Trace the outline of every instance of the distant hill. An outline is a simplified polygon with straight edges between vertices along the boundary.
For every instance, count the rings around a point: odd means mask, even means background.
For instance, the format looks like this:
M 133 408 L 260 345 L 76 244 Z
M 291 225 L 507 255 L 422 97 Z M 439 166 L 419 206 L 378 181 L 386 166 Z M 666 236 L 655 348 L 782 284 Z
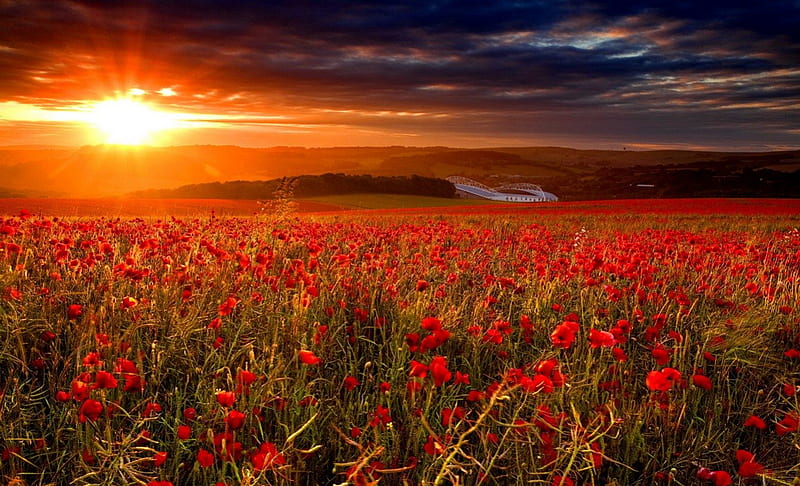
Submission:
M 776 188 L 792 197 L 798 197 L 796 189 L 783 188 L 780 179 L 792 180 L 794 171 L 800 170 L 800 151 L 755 153 L 704 152 L 696 151 L 615 151 L 585 150 L 551 147 L 465 149 L 442 147 L 368 147 L 304 148 L 294 147 L 246 148 L 231 146 L 127 147 L 107 146 L 87 146 L 75 149 L 55 147 L 0 147 L 0 198 L 5 194 L 52 197 L 89 197 L 122 195 L 137 191 L 173 189 L 183 186 L 230 181 L 262 181 L 296 176 L 335 173 L 352 175 L 444 177 L 461 174 L 492 186 L 507 182 L 529 182 L 538 184 L 565 199 L 579 199 L 619 197 L 621 183 L 627 188 L 646 180 L 660 184 L 659 194 L 671 193 L 663 184 L 673 184 L 675 170 L 690 171 L 678 179 L 691 176 L 692 171 L 710 171 L 720 194 L 741 193 L 739 189 L 725 193 L 729 183 L 756 186 L 760 179 L 771 181 L 768 188 L 757 188 L 756 195 Z
M 243 181 L 219 182 L 181 186 L 175 189 L 139 191 L 129 194 L 132 198 L 233 199 L 242 199 L 265 200 L 277 197 L 312 197 L 332 195 L 374 193 L 425 196 L 445 198 L 455 198 L 455 187 L 446 180 L 416 176 L 393 176 L 349 175 L 328 173 L 317 176 L 306 175 L 263 181 Z

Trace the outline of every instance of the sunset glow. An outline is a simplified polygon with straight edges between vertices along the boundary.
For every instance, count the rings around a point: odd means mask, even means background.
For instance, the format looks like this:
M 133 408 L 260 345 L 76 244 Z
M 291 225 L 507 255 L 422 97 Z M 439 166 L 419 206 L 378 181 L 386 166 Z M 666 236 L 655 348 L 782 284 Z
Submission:
M 486 2 L 477 4 L 396 2 L 328 2 L 316 6 L 230 1 L 223 10 L 213 3 L 114 2 L 15 0 L 0 3 L 0 145 L 67 145 L 102 144 L 282 146 L 440 146 L 463 147 L 555 146 L 618 150 L 635 147 L 732 151 L 790 150 L 800 147 L 797 49 L 800 12 L 795 1 L 783 0 L 732 8 L 724 2 L 699 5 L 679 2 Z M 99 102 L 121 97 L 146 105 L 151 112 L 180 114 L 180 121 L 153 115 L 140 107 L 98 107 L 96 129 L 86 129 L 84 117 Z M 130 108 L 124 123 L 113 118 Z
M 154 135 L 163 130 L 177 127 L 174 118 L 167 114 L 154 110 L 147 105 L 129 98 L 105 100 L 97 104 L 89 115 L 89 121 L 105 135 L 105 144 L 136 145 L 151 142 Z

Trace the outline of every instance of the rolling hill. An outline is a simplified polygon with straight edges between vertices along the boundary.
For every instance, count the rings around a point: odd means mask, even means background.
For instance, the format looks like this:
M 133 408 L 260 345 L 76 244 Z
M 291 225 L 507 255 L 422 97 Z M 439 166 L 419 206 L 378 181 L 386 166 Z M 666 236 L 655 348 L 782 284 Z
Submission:
M 291 176 L 337 173 L 353 175 L 445 177 L 451 175 L 463 175 L 491 185 L 507 182 L 533 182 L 566 199 L 585 199 L 627 196 L 638 197 L 665 197 L 672 194 L 713 190 L 711 195 L 780 195 L 784 197 L 798 197 L 795 183 L 800 165 L 800 151 L 753 153 L 678 151 L 616 151 L 582 150 L 552 147 L 464 149 L 443 147 L 370 147 L 308 148 L 293 147 L 247 148 L 228 146 L 131 147 L 108 146 L 72 148 L 0 147 L 0 196 L 57 197 L 89 197 L 122 195 L 138 191 L 179 188 L 188 185 L 230 181 L 261 181 Z M 701 184 L 689 184 L 694 177 L 707 182 Z

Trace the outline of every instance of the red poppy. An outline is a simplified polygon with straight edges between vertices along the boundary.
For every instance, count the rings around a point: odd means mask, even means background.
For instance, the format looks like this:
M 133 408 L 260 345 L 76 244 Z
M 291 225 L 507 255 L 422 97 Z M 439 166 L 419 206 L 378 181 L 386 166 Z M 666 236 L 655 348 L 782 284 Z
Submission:
M 215 463 L 215 459 L 213 454 L 204 449 L 199 449 L 197 456 L 197 461 L 201 467 L 206 468 L 210 467 Z
M 464 418 L 466 411 L 463 407 L 458 406 L 453 409 L 449 408 L 445 408 L 441 410 L 442 421 L 442 425 L 446 427 L 450 425 L 453 422 Z
M 800 426 L 800 416 L 790 413 L 786 413 L 780 422 L 775 424 L 775 431 L 780 437 L 788 433 L 797 432 Z
M 153 460 L 154 466 L 158 467 L 162 465 L 166 460 L 168 457 L 168 453 L 164 451 L 156 451 L 153 456 Z
M 762 430 L 766 429 L 766 423 L 762 419 L 755 415 L 751 415 L 744 421 L 743 426 L 746 427 L 753 427 Z
M 434 381 L 435 386 L 439 387 L 451 379 L 452 373 L 447 368 L 447 361 L 445 357 L 441 356 L 433 357 L 429 365 L 429 370 Z
M 279 452 L 274 444 L 269 442 L 260 445 L 257 451 L 250 456 L 250 460 L 252 463 L 256 472 L 275 468 L 276 466 L 280 466 L 286 463 L 286 460 L 282 453 Z
M 185 420 L 192 421 L 197 418 L 197 412 L 195 408 L 191 407 L 188 407 L 183 410 L 182 414 Z
M 674 383 L 680 380 L 681 375 L 679 371 L 673 368 L 664 368 L 660 371 L 653 371 L 649 372 L 646 378 L 646 383 L 649 389 L 655 391 L 667 391 L 672 387 Z
M 162 407 L 157 403 L 152 402 L 148 402 L 145 407 L 142 413 L 142 417 L 146 418 L 151 417 L 153 414 L 162 412 Z
M 470 379 L 469 374 L 463 373 L 456 371 L 455 373 L 454 384 L 464 384 L 469 385 L 470 383 Z
M 128 296 L 127 296 L 122 299 L 121 304 L 121 309 L 128 309 L 136 306 L 139 302 L 136 298 Z
M 97 371 L 95 378 L 95 383 L 90 387 L 93 389 L 112 389 L 117 387 L 118 383 L 112 374 L 105 371 Z
M 764 472 L 764 468 L 760 463 L 753 461 L 748 461 L 741 463 L 737 472 L 741 477 L 747 478 L 754 477 Z
M 343 385 L 348 391 L 352 391 L 354 389 L 360 384 L 356 378 L 352 376 L 348 376 L 343 380 Z
M 81 423 L 85 423 L 87 419 L 93 422 L 97 420 L 103 412 L 104 408 L 102 404 L 98 401 L 93 399 L 86 399 L 82 404 L 79 410 L 79 420 Z
M 128 392 L 142 392 L 144 388 L 144 383 L 142 379 L 139 375 L 129 374 L 125 376 L 125 382 L 123 386 L 123 391 Z
M 712 471 L 710 479 L 712 480 L 714 486 L 730 486 L 732 483 L 732 478 L 728 472 L 720 470 Z
M 237 410 L 232 410 L 225 416 L 224 420 L 228 427 L 233 430 L 236 430 L 242 427 L 244 423 L 246 417 L 243 413 Z
M 589 332 L 589 339 L 591 348 L 606 347 L 611 347 L 615 345 L 616 341 L 614 335 L 610 332 L 604 331 L 600 331 L 596 329 L 592 328 Z
M 229 296 L 223 303 L 219 305 L 218 312 L 218 316 L 224 316 L 229 315 L 240 301 L 239 299 L 233 296 Z
M 429 370 L 429 367 L 423 363 L 419 362 L 415 360 L 411 360 L 410 365 L 410 369 L 409 376 L 413 377 L 417 377 L 424 378 L 426 377 Z
M 86 400 L 89 396 L 90 390 L 88 384 L 83 381 L 77 379 L 72 381 L 71 386 L 71 394 L 73 399 L 77 401 L 82 401 Z
M 575 331 L 571 321 L 565 322 L 557 326 L 551 334 L 551 341 L 554 347 L 566 349 L 571 347 L 575 339 Z
M 445 452 L 446 448 L 440 441 L 433 437 L 434 436 L 429 435 L 427 440 L 424 446 L 424 450 L 427 454 L 432 455 L 441 455 Z
M 232 407 L 236 399 L 236 394 L 233 392 L 228 391 L 224 392 L 218 392 L 216 395 L 216 400 L 221 406 L 229 408 Z
M 190 426 L 186 425 L 180 425 L 177 429 L 177 437 L 181 440 L 187 440 L 191 438 L 192 432 L 192 430 Z
M 69 320 L 75 320 L 82 315 L 83 311 L 82 306 L 78 304 L 73 304 L 68 306 L 67 315 Z
M 321 363 L 321 359 L 315 355 L 312 351 L 306 350 L 298 350 L 298 356 L 300 360 L 303 364 L 310 365 L 317 365 Z
M 433 317 L 425 317 L 421 322 L 421 328 L 425 330 L 432 331 L 436 331 L 442 329 L 441 321 L 437 318 Z
M 693 384 L 698 387 L 706 390 L 710 390 L 713 386 L 711 381 L 708 377 L 699 374 L 695 374 L 692 378 Z
M 392 422 L 392 419 L 389 412 L 389 409 L 378 404 L 369 425 L 372 427 L 375 427 L 379 425 L 384 426 Z
M 669 361 L 672 351 L 665 348 L 659 344 L 651 350 L 651 354 L 656 361 L 656 363 L 662 366 L 666 365 Z

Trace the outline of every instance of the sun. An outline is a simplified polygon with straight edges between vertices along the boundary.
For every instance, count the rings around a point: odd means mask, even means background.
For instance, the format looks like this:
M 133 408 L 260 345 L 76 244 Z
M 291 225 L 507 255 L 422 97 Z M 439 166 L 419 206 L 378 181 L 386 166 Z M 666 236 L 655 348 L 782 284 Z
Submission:
M 138 145 L 154 141 L 153 137 L 160 131 L 176 127 L 174 119 L 168 114 L 152 109 L 146 104 L 130 98 L 119 98 L 106 100 L 98 103 L 93 107 L 88 120 L 105 135 L 105 144 Z

